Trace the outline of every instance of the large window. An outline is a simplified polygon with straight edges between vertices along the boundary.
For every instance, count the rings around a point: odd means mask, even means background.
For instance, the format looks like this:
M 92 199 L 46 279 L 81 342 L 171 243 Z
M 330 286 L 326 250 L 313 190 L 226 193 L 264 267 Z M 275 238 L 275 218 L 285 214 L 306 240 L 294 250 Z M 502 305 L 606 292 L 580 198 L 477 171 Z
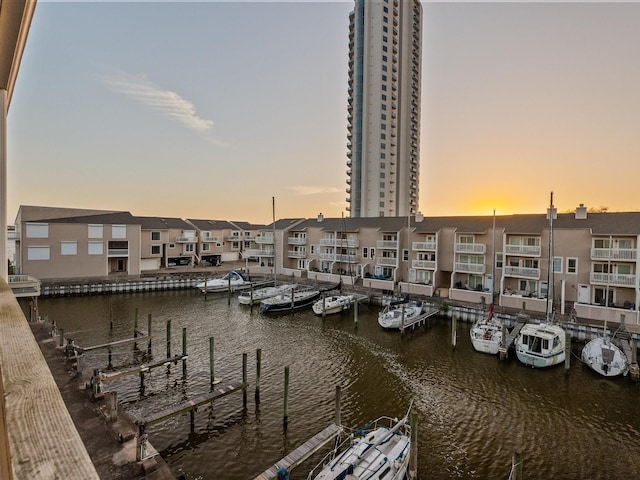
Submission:
M 26 238 L 48 238 L 48 224 L 42 223 L 26 223 Z
M 27 252 L 27 260 L 50 260 L 50 246 L 29 246 Z
M 103 242 L 90 241 L 89 243 L 88 241 L 88 254 L 91 255 L 102 255 L 104 250 L 103 246 Z
M 112 225 L 112 238 L 117 239 L 122 239 L 126 238 L 126 225 Z
M 93 224 L 89 224 L 88 227 L 88 238 L 99 238 L 99 239 L 103 238 L 103 225 Z
M 161 251 L 160 245 L 152 245 L 151 248 L 151 254 L 154 255 L 160 255 Z
M 569 257 L 567 259 L 566 269 L 566 273 L 571 274 L 577 274 L 578 266 L 578 259 Z
M 77 255 L 77 241 L 62 241 L 61 244 L 61 255 Z
M 158 231 L 154 231 L 152 232 L 151 233 L 151 240 L 154 241 L 160 241 L 160 232 Z

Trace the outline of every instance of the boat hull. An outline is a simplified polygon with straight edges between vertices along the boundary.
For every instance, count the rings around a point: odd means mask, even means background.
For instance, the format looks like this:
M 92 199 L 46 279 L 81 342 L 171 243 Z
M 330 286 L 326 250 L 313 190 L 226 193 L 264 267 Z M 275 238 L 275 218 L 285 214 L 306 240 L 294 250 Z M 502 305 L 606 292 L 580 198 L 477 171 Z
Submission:
M 287 293 L 296 288 L 296 284 L 285 284 L 283 285 L 266 287 L 257 289 L 253 291 L 253 295 L 249 292 L 245 291 L 238 296 L 238 300 L 240 304 L 247 305 L 256 304 L 268 298 L 271 298 L 281 294 Z
M 525 365 L 535 368 L 544 368 L 563 363 L 565 359 L 565 332 L 559 325 L 542 323 L 540 324 L 526 324 L 521 330 L 516 341 L 515 347 L 518 360 Z
M 422 314 L 423 310 L 423 305 L 420 301 L 415 303 L 407 303 L 388 307 L 379 314 L 378 318 L 378 322 L 381 327 L 387 329 L 400 329 L 403 324 L 409 324 Z
M 320 291 L 314 291 L 310 292 L 294 292 L 294 297 L 292 301 L 291 295 L 282 294 L 263 301 L 260 304 L 260 310 L 262 313 L 283 312 L 298 310 L 311 306 L 316 301 L 320 295 Z
M 355 295 L 335 295 L 327 298 L 317 300 L 313 305 L 312 308 L 315 314 L 320 315 L 324 314 L 325 315 L 336 314 L 349 309 L 355 300 Z
M 472 345 L 476 351 L 493 355 L 497 354 L 502 343 L 502 325 L 494 322 L 486 323 L 474 324 L 470 331 L 470 337 Z
M 626 357 L 620 348 L 606 339 L 600 337 L 592 340 L 584 346 L 581 355 L 582 361 L 594 371 L 599 374 L 606 377 L 613 377 L 621 375 L 626 375 L 628 371 L 628 362 Z

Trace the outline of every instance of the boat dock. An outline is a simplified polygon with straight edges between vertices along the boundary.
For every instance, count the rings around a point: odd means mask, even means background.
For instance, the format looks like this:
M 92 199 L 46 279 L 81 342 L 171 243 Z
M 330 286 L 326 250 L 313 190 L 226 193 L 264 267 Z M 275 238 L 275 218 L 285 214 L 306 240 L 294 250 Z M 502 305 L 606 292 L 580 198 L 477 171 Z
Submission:
M 499 356 L 501 360 L 508 358 L 508 350 L 513 347 L 514 347 L 515 341 L 519 334 L 521 330 L 527 322 L 526 320 L 517 320 L 512 330 L 507 333 L 507 329 L 503 326 L 503 340 L 502 344 L 499 349 Z
M 334 423 L 327 427 L 283 458 L 255 478 L 255 480 L 271 480 L 279 478 L 277 473 L 284 468 L 288 472 L 293 468 L 301 463 L 335 439 L 338 434 L 342 431 L 341 427 Z
M 400 331 L 402 332 L 408 328 L 414 328 L 423 324 L 430 318 L 438 314 L 440 310 L 438 306 L 428 305 L 427 310 L 411 320 L 412 321 L 403 321 L 400 327 Z

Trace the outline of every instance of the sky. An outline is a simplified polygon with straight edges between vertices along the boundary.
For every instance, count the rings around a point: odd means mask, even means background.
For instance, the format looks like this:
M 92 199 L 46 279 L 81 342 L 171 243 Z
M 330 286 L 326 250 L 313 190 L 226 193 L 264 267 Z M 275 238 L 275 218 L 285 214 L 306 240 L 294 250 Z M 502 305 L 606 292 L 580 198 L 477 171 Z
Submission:
M 348 16 L 354 2 L 59 2 L 38 1 L 8 115 L 8 219 L 13 220 L 20 204 L 130 211 L 133 215 L 246 221 L 262 225 L 271 222 L 273 197 L 276 218 L 348 216 L 346 198 Z M 419 211 L 428 216 L 544 213 L 552 190 L 558 211 L 570 211 L 580 204 L 612 211 L 640 211 L 640 28 L 640 3 L 550 2 L 424 2 Z

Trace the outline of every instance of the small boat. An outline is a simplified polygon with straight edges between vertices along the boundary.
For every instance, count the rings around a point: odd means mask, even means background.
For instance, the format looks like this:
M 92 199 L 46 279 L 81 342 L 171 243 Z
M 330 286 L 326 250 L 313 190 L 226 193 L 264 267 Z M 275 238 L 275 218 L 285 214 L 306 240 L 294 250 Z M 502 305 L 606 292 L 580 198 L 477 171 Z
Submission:
M 252 291 L 245 290 L 238 295 L 238 300 L 240 304 L 249 305 L 259 303 L 264 300 L 282 294 L 290 292 L 298 286 L 295 284 L 280 284 L 282 285 L 270 286 L 256 289 Z
M 502 342 L 503 328 L 502 322 L 494 316 L 494 307 L 491 303 L 487 317 L 477 321 L 471 326 L 470 333 L 471 343 L 476 351 L 494 355 L 498 353 L 500 346 Z
M 518 335 L 515 341 L 515 348 L 517 357 L 520 362 L 528 366 L 536 368 L 544 368 L 562 363 L 565 359 L 565 332 L 563 328 L 556 324 L 548 322 L 540 323 L 528 323 L 523 326 Z
M 386 306 L 384 310 L 378 315 L 378 322 L 381 327 L 388 329 L 398 329 L 402 327 L 403 323 L 410 323 L 415 320 L 423 313 L 424 303 L 420 301 L 414 301 L 406 300 L 399 302 L 393 302 Z
M 606 377 L 612 377 L 620 375 L 626 375 L 628 371 L 628 362 L 626 356 L 621 349 L 617 346 L 609 339 L 605 337 L 598 337 L 588 342 L 583 348 L 581 356 L 583 362 L 596 372 Z
M 234 291 L 241 289 L 249 288 L 251 285 L 251 281 L 240 272 L 235 270 L 229 272 L 221 278 L 216 278 L 210 279 L 205 282 L 199 283 L 195 286 L 203 292 L 220 292 L 229 290 Z
M 341 294 L 337 295 L 333 295 L 322 298 L 313 303 L 312 309 L 316 315 L 326 315 L 339 313 L 350 308 L 351 306 L 357 299 L 356 295 L 352 294 Z
M 411 434 L 408 415 L 400 420 L 385 417 L 381 417 L 368 424 L 355 432 L 333 451 L 310 472 L 307 480 L 404 480 L 409 465 Z
M 260 301 L 260 310 L 262 313 L 271 312 L 281 312 L 298 310 L 310 306 L 320 297 L 321 293 L 319 289 L 291 289 L 290 293 L 282 293 L 273 297 Z

